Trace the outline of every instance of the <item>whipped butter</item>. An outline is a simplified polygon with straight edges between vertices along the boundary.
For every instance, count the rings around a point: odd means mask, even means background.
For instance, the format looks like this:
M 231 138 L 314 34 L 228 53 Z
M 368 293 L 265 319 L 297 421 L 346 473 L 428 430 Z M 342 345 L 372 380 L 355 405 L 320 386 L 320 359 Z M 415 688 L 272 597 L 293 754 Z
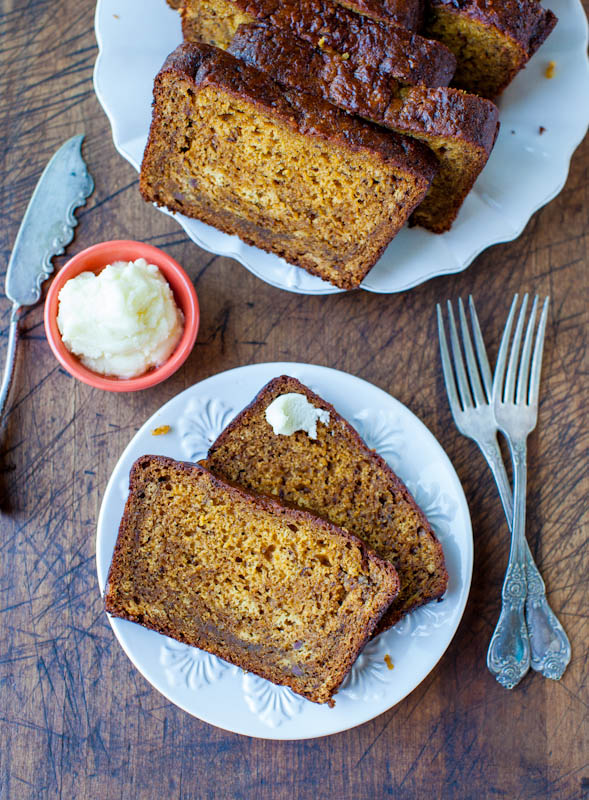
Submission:
M 116 376 L 125 379 L 136 377 L 165 362 L 173 352 L 182 334 L 184 319 L 174 300 L 172 290 L 158 268 L 141 258 L 133 262 L 117 262 L 106 266 L 97 276 L 92 272 L 85 272 L 66 282 L 60 292 L 57 322 L 64 344 L 89 369 L 99 374 Z
M 272 427 L 275 434 L 290 435 L 299 430 L 304 431 L 313 439 L 317 439 L 317 422 L 328 425 L 330 416 L 328 411 L 314 407 L 304 395 L 296 393 L 286 393 L 278 397 L 266 408 L 265 415 L 267 421 Z

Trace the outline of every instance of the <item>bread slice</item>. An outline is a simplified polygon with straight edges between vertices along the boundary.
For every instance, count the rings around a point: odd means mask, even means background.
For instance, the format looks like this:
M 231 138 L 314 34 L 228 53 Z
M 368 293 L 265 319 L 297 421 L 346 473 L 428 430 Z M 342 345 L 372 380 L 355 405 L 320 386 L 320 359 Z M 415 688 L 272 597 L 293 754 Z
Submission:
M 507 86 L 542 44 L 557 23 L 557 17 L 535 0 L 431 0 L 424 34 L 445 43 L 456 56 L 458 63 L 452 85 L 491 99 L 496 98 Z
M 356 67 L 377 67 L 380 72 L 409 85 L 443 86 L 449 84 L 456 66 L 455 58 L 448 48 L 438 42 L 428 40 L 397 25 L 382 23 L 365 17 L 327 0 L 218 0 L 186 0 L 182 12 L 183 35 L 186 41 L 203 42 L 227 49 L 239 25 L 260 20 L 265 20 L 324 50 L 340 57 Z
M 398 591 L 398 578 L 393 568 L 369 551 L 359 539 L 304 511 L 288 508 L 272 498 L 257 497 L 214 477 L 201 467 L 158 456 L 143 456 L 135 462 L 130 474 L 130 491 L 123 515 L 108 578 L 105 603 L 108 612 L 207 651 L 278 684 L 285 685 L 316 703 L 329 703 L 385 610 Z
M 499 129 L 498 109 L 491 101 L 451 88 L 403 87 L 374 68 L 355 69 L 339 57 L 314 49 L 306 42 L 267 22 L 258 22 L 240 26 L 227 52 L 272 75 L 278 82 L 322 97 L 345 111 L 359 115 L 396 132 L 420 140 L 434 152 L 439 162 L 439 170 L 425 198 L 413 213 L 411 221 L 437 233 L 449 230 L 466 196 L 487 162 Z
M 322 100 L 293 90 L 283 91 L 270 77 L 221 50 L 205 45 L 182 44 L 169 58 L 155 81 L 153 120 L 141 170 L 140 187 L 143 198 L 205 222 L 298 265 L 343 289 L 356 288 L 424 196 L 438 167 L 435 158 L 422 144 L 397 136 L 348 115 Z
M 201 38 L 202 31 L 218 31 L 227 46 L 239 24 L 278 15 L 283 19 L 290 18 L 301 24 L 306 19 L 310 24 L 315 17 L 315 23 L 304 27 L 310 30 L 317 27 L 317 21 L 338 20 L 341 25 L 357 23 L 358 16 L 411 31 L 418 31 L 424 23 L 425 0 L 332 0 L 249 0 L 180 0 L 185 25 L 184 36 L 199 36 L 196 40 L 224 46 L 217 41 Z
M 251 403 L 230 424 L 212 445 L 204 463 L 214 474 L 253 490 L 271 494 L 321 515 L 359 537 L 380 556 L 395 565 L 401 581 L 401 591 L 378 625 L 379 632 L 393 625 L 406 613 L 445 594 L 448 579 L 442 548 L 426 518 L 404 485 L 382 458 L 366 445 L 351 425 L 330 405 L 293 377 L 282 376 L 269 382 Z M 279 396 L 288 393 L 302 394 L 314 407 L 329 412 L 328 424 L 317 424 L 317 439 L 312 439 L 304 430 L 288 435 L 275 434 L 265 415 L 266 409 Z

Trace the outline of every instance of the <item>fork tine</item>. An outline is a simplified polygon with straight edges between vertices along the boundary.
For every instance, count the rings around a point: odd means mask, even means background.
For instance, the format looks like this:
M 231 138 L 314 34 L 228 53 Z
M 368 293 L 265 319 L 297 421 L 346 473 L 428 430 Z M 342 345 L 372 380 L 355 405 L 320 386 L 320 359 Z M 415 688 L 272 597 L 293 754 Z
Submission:
M 532 342 L 534 332 L 538 302 L 538 296 L 535 296 L 527 326 L 519 367 L 517 382 L 516 399 L 516 404 L 526 404 L 528 401 L 528 387 L 529 371 Z
M 540 377 L 545 331 L 547 322 L 547 317 L 549 301 L 549 297 L 546 297 L 543 306 L 535 342 L 532 360 L 529 397 L 529 404 L 537 406 L 538 400 Z
M 460 347 L 456 325 L 451 302 L 447 300 L 447 306 L 449 318 L 450 336 L 457 384 L 463 408 L 466 409 L 474 406 L 465 370 L 463 357 Z
M 461 411 L 461 406 L 456 387 L 453 369 L 445 333 L 442 313 L 440 303 L 435 306 L 437 310 L 438 332 L 439 338 L 441 359 L 445 383 L 451 411 L 454 416 Z
M 515 386 L 519 361 L 520 346 L 528 301 L 528 294 L 526 293 L 523 298 L 522 304 L 518 318 L 511 348 L 504 388 L 504 402 L 514 402 Z
M 463 303 L 461 298 L 458 298 L 458 304 L 463 345 L 466 360 L 468 375 L 476 406 L 485 403 L 485 399 L 479 375 L 479 370 L 477 364 L 469 331 Z
M 491 402 L 492 394 L 492 374 L 477 315 L 472 295 L 469 295 L 469 307 L 471 319 L 471 325 L 473 332 L 476 351 L 481 375 L 486 396 L 487 402 Z
M 495 397 L 501 401 L 503 398 L 503 384 L 506 366 L 507 355 L 512 325 L 518 300 L 517 292 L 514 296 L 504 328 L 497 358 L 495 373 L 493 381 L 493 392 Z

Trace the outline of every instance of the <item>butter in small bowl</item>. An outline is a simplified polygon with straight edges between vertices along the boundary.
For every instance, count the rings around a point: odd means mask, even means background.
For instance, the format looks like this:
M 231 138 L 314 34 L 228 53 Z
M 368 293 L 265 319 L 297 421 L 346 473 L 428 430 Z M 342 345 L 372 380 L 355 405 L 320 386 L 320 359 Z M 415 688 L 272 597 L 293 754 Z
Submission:
M 112 391 L 132 391 L 153 386 L 171 375 L 184 361 L 192 349 L 197 333 L 199 317 L 198 301 L 191 281 L 184 271 L 171 257 L 154 247 L 137 242 L 115 241 L 98 244 L 77 255 L 60 270 L 49 290 L 45 308 L 45 327 L 51 348 L 62 365 L 75 377 L 92 386 Z

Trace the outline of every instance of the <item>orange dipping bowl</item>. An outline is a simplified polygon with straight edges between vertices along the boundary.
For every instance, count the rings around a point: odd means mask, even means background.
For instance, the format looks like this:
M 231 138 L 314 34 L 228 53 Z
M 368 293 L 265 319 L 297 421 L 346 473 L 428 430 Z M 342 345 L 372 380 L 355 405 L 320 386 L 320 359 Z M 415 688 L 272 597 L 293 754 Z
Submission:
M 55 276 L 46 297 L 44 315 L 45 331 L 50 346 L 59 363 L 74 377 L 91 386 L 108 391 L 122 392 L 135 391 L 149 388 L 167 379 L 183 364 L 194 346 L 199 326 L 199 305 L 195 289 L 188 275 L 174 259 L 154 246 L 132 240 L 114 240 L 100 243 L 83 250 L 66 263 Z M 97 274 L 109 264 L 119 261 L 130 262 L 143 257 L 148 263 L 157 266 L 171 288 L 177 305 L 184 315 L 184 327 L 182 335 L 172 355 L 162 364 L 137 377 L 128 379 L 101 375 L 85 367 L 76 355 L 72 354 L 63 343 L 57 323 L 59 293 L 66 282 L 83 272 L 93 272 Z

